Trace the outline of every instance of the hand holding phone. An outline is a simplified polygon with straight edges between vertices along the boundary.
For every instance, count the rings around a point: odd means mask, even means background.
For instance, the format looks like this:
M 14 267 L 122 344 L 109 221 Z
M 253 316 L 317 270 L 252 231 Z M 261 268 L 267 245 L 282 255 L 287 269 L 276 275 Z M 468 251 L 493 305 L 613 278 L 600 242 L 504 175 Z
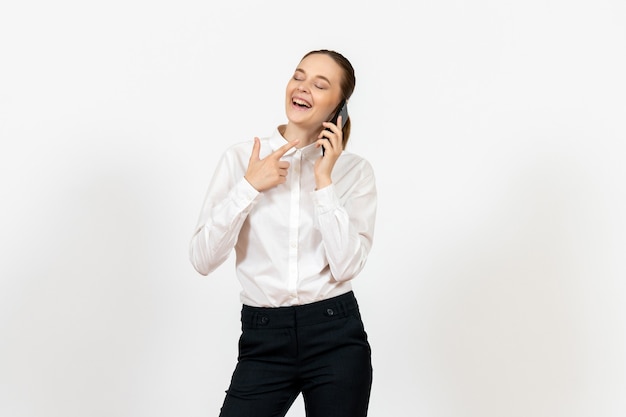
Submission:
M 336 111 L 333 116 L 329 122 L 337 125 L 337 122 L 340 115 L 342 118 L 342 122 L 341 126 L 337 126 L 342 130 L 347 121 L 348 117 L 347 101 L 344 98 L 340 103 Z M 322 155 L 326 154 L 325 153 L 325 149 L 322 145 Z M 331 131 L 331 129 L 327 128 L 325 130 Z M 329 138 L 324 138 L 327 139 Z

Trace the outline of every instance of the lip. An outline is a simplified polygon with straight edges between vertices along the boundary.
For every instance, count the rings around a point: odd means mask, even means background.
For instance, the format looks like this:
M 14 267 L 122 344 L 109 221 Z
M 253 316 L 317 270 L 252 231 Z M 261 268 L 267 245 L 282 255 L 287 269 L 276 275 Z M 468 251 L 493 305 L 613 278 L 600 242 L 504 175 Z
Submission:
M 293 107 L 299 110 L 308 110 L 312 108 L 312 103 L 308 100 L 299 96 L 292 96 L 291 100 L 292 106 Z M 307 107 L 302 107 L 294 102 L 298 101 L 306 104 Z

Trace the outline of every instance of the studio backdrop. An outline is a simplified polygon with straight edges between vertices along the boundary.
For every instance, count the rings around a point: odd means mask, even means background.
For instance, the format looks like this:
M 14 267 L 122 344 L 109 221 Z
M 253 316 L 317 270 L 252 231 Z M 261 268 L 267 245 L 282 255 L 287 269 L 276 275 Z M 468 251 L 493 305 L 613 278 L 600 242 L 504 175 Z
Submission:
M 185 417 L 217 416 L 236 361 L 240 304 L 233 255 L 208 278 L 197 274 L 188 260 L 188 246 L 210 178 L 220 155 L 233 144 L 269 134 L 285 120 L 284 89 L 301 57 L 312 49 L 334 49 L 352 60 L 358 81 L 350 105 L 353 132 L 347 150 L 368 159 L 375 170 L 379 201 L 374 244 L 367 265 L 353 283 L 373 351 L 374 378 L 370 416 L 479 417 L 622 417 L 626 412 L 626 167 L 624 163 L 626 131 L 626 4 L 617 0 L 453 0 L 406 2 L 173 1 L 119 0 L 99 2 L 31 0 L 0 5 L 0 416 L 15 417 Z M 287 415 L 305 416 L 301 398 Z

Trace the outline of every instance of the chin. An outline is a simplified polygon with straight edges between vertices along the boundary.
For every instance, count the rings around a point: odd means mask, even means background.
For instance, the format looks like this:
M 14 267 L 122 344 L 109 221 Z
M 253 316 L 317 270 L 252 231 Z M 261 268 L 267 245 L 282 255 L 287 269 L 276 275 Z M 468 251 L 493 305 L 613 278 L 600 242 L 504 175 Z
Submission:
M 310 124 L 310 118 L 308 114 L 305 114 L 301 111 L 296 111 L 289 109 L 291 110 L 288 110 L 286 115 L 289 122 L 297 125 L 301 125 Z

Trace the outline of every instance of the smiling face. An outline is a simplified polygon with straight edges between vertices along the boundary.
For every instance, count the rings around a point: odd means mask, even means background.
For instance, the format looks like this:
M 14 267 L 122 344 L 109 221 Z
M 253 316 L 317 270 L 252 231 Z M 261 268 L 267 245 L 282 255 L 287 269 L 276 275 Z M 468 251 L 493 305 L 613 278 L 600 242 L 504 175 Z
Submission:
M 310 54 L 301 61 L 287 85 L 286 92 L 286 115 L 290 122 L 307 130 L 321 129 L 322 122 L 329 120 L 342 98 L 341 85 L 343 70 L 331 57 L 324 54 Z

